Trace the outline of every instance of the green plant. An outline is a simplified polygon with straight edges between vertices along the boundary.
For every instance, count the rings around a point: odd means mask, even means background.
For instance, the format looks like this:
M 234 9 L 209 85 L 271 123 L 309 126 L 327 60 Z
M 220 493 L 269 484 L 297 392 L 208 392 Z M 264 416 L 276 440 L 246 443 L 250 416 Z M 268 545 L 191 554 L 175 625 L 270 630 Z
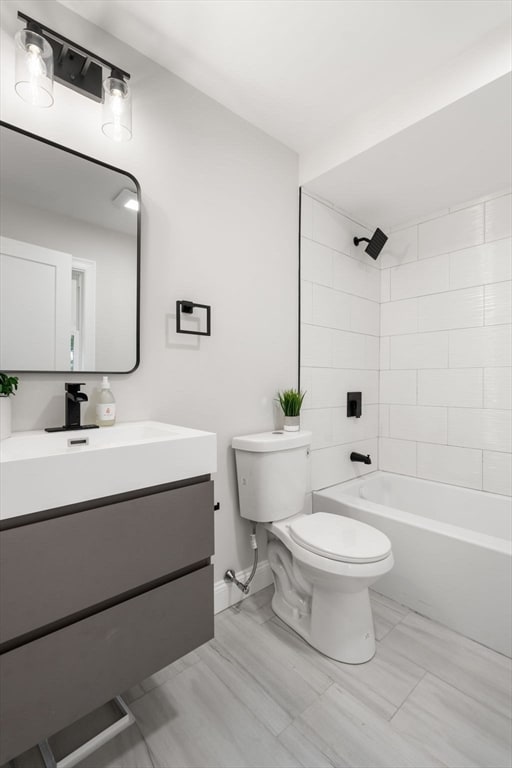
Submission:
M 18 383 L 19 379 L 15 376 L 9 376 L 4 373 L 0 373 L 0 395 L 8 396 L 16 394 L 15 391 L 18 387 Z
M 278 399 L 284 415 L 292 417 L 299 416 L 302 405 L 306 392 L 300 392 L 294 389 L 289 389 L 278 393 Z

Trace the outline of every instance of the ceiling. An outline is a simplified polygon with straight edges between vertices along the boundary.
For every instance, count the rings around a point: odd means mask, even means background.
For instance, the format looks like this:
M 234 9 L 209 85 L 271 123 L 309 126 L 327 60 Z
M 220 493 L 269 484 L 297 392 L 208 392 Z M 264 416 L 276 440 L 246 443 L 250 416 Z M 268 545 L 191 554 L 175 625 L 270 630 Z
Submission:
M 62 4 L 155 61 L 300 154 L 300 160 L 328 148 L 334 136 L 345 151 L 352 136 L 360 137 L 368 129 L 372 138 L 365 151 L 342 152 L 348 159 L 329 157 L 324 173 L 317 167 L 304 188 L 370 225 L 392 227 L 511 186 L 511 79 L 507 56 L 501 71 L 479 80 L 479 73 L 488 72 L 482 44 L 487 53 L 500 50 L 496 40 L 510 41 L 512 2 L 506 0 L 146 0 L 59 0 Z M 461 67 L 472 87 L 454 93 L 440 106 L 408 123 L 400 120 L 401 110 L 406 112 L 417 95 L 422 105 L 460 75 Z M 385 113 L 391 113 L 392 130 L 383 141 L 374 130 Z
M 498 79 L 356 156 L 305 185 L 306 189 L 372 226 L 393 227 L 497 191 L 508 190 L 512 185 L 512 73 Z
M 316 147 L 355 116 L 384 102 L 479 42 L 486 33 L 511 20 L 510 0 L 304 0 L 107 0 L 59 0 L 63 4 L 152 59 L 299 153 Z

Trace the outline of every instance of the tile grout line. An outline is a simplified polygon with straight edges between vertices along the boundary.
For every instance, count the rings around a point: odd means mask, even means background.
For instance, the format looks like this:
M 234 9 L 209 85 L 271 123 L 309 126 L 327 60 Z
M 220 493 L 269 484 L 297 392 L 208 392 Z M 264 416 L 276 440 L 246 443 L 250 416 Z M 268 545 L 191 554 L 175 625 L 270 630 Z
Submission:
M 335 683 L 326 672 L 324 673 L 330 682 L 327 688 L 321 693 L 314 692 L 316 697 L 314 701 L 307 705 L 303 710 L 293 717 L 282 707 L 290 722 L 286 724 L 278 734 L 274 733 L 263 720 L 250 710 L 248 705 L 232 691 L 232 695 L 237 699 L 241 706 L 246 708 L 251 714 L 268 733 L 276 739 L 291 725 L 311 707 L 317 703 L 320 697 L 324 695 Z M 279 704 L 270 693 L 249 670 L 245 669 L 245 673 L 254 681 L 255 685 L 277 704 Z M 220 649 L 213 649 L 228 662 L 234 664 L 234 668 L 239 667 L 244 670 L 243 666 L 237 658 L 233 657 L 232 660 L 223 654 L 222 651 L 226 652 L 226 650 L 219 641 Z M 205 662 L 206 666 L 217 679 L 231 691 L 231 690 L 217 673 Z M 270 621 L 276 616 L 274 615 L 266 621 Z M 288 631 L 293 632 L 290 627 L 285 629 Z M 228 657 L 230 655 L 229 650 L 227 650 Z M 263 626 L 268 622 L 264 622 L 264 624 L 258 626 Z
M 349 333 L 356 334 L 360 336 L 368 336 L 375 339 L 379 339 L 380 338 L 378 334 L 361 331 L 351 330 L 353 329 L 340 328 L 333 326 L 316 324 L 312 322 L 312 323 L 303 322 L 302 325 L 307 325 L 316 328 L 318 328 L 345 333 Z
M 335 254 L 343 256 L 350 259 L 356 263 L 364 267 L 371 269 L 380 274 L 382 268 L 367 263 L 363 259 L 345 252 L 325 243 L 315 239 L 314 237 L 308 237 L 305 235 L 301 234 L 301 237 L 315 244 L 327 249 Z
M 417 688 L 423 681 L 426 675 L 430 673 L 422 667 L 419 667 L 424 670 L 424 672 L 420 679 L 416 683 L 409 693 L 407 695 L 403 701 L 389 720 L 388 722 L 391 724 L 396 716 L 400 711 L 404 705 L 406 703 Z M 416 665 L 419 666 L 421 665 Z
M 287 728 L 293 725 L 309 711 L 312 707 L 317 706 L 319 700 L 324 696 L 335 686 L 336 686 L 336 682 L 325 673 L 327 677 L 331 680 L 331 684 L 321 693 L 316 694 L 317 696 L 316 700 L 306 706 L 304 710 L 291 719 L 291 722 L 284 728 L 280 732 L 277 736 L 278 739 Z
M 329 755 L 325 752 L 323 748 L 319 747 L 317 744 L 313 744 L 308 737 L 302 734 L 305 739 L 315 748 L 319 751 L 329 764 L 330 766 L 335 767 Z M 298 717 L 293 719 L 289 726 L 281 731 L 279 735 L 276 737 L 283 747 L 284 745 L 281 739 L 282 735 L 287 728 L 294 727 L 298 729 L 296 724 L 300 717 L 299 715 Z M 299 758 L 294 756 L 294 759 L 298 761 L 303 768 L 312 768 L 305 763 Z
M 367 264 L 358 258 L 313 238 L 300 234 L 304 239 L 321 246 L 337 254 L 345 256 L 360 264 L 367 266 L 380 272 L 409 264 L 427 262 L 432 259 L 444 256 L 448 257 L 454 254 L 462 253 L 469 250 L 482 246 L 510 239 L 510 234 L 490 240 L 483 239 L 479 242 L 452 250 L 444 251 L 427 256 L 420 257 L 418 251 L 418 257 L 399 264 L 394 264 L 384 267 L 376 267 L 371 264 Z M 409 227 L 405 227 L 405 229 L 419 228 L 424 222 L 418 224 L 414 224 Z M 419 237 L 418 239 L 418 248 L 419 246 Z M 396 230 L 398 232 L 403 230 Z
M 480 705 L 481 707 L 492 710 L 493 713 L 506 719 L 512 723 L 512 714 L 507 715 L 493 707 L 489 702 L 485 702 L 477 698 L 470 693 L 459 688 L 452 682 L 446 680 L 436 673 L 428 670 L 426 672 L 432 677 L 441 682 L 442 684 L 447 686 Z
M 319 282 L 313 279 L 301 278 L 303 283 L 309 283 L 313 286 L 316 286 L 340 294 L 344 296 L 354 297 L 362 300 L 363 301 L 367 301 L 380 306 L 380 299 L 372 299 L 352 292 Z M 509 280 L 501 281 L 502 282 L 510 282 Z
M 304 321 L 300 324 L 304 326 L 309 326 L 315 328 L 320 328 L 328 330 L 339 331 L 345 333 L 349 333 L 356 334 L 360 336 L 369 336 L 373 338 L 379 339 L 381 337 L 378 334 L 361 331 L 351 330 L 353 329 L 340 328 L 333 326 L 315 323 L 316 322 L 308 322 Z M 508 326 L 508 323 L 503 324 Z M 345 294 L 351 296 L 351 294 Z
M 409 617 L 412 614 L 416 613 L 415 611 L 409 608 L 408 607 L 407 612 L 407 613 L 402 616 L 397 623 L 393 628 L 394 629 L 399 625 L 403 623 L 405 619 Z M 421 667 L 422 669 L 421 665 L 416 665 Z M 407 606 L 403 606 L 406 607 L 407 609 Z
M 406 620 L 409 616 L 414 615 L 418 616 L 430 623 L 438 626 L 445 630 L 447 630 L 463 640 L 467 640 L 479 647 L 509 661 L 510 657 L 500 653 L 456 631 L 451 629 L 445 625 L 413 609 L 409 609 L 407 614 L 402 617 L 388 634 L 386 637 L 396 628 Z M 437 679 L 456 690 L 460 693 L 472 699 L 484 707 L 489 707 L 489 704 L 477 699 L 471 694 L 459 688 L 451 682 L 444 679 L 434 672 L 421 666 L 416 660 L 408 657 L 401 653 L 398 654 L 403 657 Z M 504 714 L 499 712 L 497 714 Z M 493 711 L 498 712 L 495 709 Z
M 155 759 L 149 744 L 146 740 L 144 735 L 138 723 L 136 718 L 134 725 L 135 725 L 140 737 L 146 748 L 151 764 L 151 768 L 157 768 L 157 763 Z
M 404 443 L 416 443 L 419 445 L 434 445 L 443 447 L 456 448 L 474 451 L 485 451 L 507 455 L 511 454 L 511 450 L 505 450 L 493 447 L 477 447 L 448 442 L 441 442 L 430 440 L 419 440 L 416 438 L 391 437 L 387 438 Z M 392 403 L 384 403 L 380 405 L 389 405 L 401 407 L 428 407 L 451 408 L 451 406 L 424 406 L 404 405 Z M 504 410 L 507 414 L 509 409 L 483 409 L 477 408 L 473 409 L 469 408 L 469 410 L 481 410 L 490 411 L 497 410 L 499 411 Z M 461 407 L 457 410 L 463 410 Z M 349 444 L 350 442 L 341 444 Z M 318 409 L 321 410 L 328 410 L 326 409 Z M 337 407 L 334 408 L 336 411 Z M 366 438 L 370 439 L 374 438 Z
M 205 660 L 206 666 L 212 675 L 218 679 L 236 699 L 241 708 L 245 708 L 252 717 L 256 719 L 260 726 L 278 741 L 280 735 L 294 722 L 294 718 L 290 716 L 288 712 L 283 709 L 290 721 L 282 729 L 279 733 L 274 733 L 268 726 L 256 713 L 252 711 L 246 703 L 227 685 L 219 674 L 209 666 Z M 219 642 L 219 648 L 213 648 L 214 652 L 218 653 L 224 660 L 233 666 L 234 670 L 238 667 L 243 670 L 245 669 L 235 657 L 229 658 L 229 649 L 225 656 L 226 650 Z M 249 671 L 245 670 L 246 674 L 253 680 L 257 687 L 261 689 L 264 693 L 276 703 L 275 699 L 271 695 L 264 687 L 260 685 L 256 677 Z
M 485 205 L 512 194 L 512 188 L 508 186 L 499 191 L 473 199 L 464 201 L 456 206 L 449 206 L 424 218 L 420 217 L 387 228 L 392 233 L 401 232 L 445 217 L 451 214 L 455 213 L 482 205 L 485 210 Z M 336 206 L 336 204 L 326 200 L 313 192 L 304 189 L 304 194 L 312 200 L 321 204 L 343 217 L 368 229 L 368 226 L 359 222 L 352 218 L 351 214 Z

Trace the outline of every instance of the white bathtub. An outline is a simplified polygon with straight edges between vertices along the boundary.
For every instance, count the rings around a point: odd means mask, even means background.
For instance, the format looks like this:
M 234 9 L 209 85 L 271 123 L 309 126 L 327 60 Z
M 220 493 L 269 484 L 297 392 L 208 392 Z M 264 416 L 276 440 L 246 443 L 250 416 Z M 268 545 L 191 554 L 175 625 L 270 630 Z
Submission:
M 384 532 L 391 539 L 395 561 L 394 569 L 376 584 L 377 591 L 487 646 L 507 655 L 512 656 L 512 500 L 508 497 L 379 471 L 313 494 L 313 510 L 349 516 L 367 523 Z

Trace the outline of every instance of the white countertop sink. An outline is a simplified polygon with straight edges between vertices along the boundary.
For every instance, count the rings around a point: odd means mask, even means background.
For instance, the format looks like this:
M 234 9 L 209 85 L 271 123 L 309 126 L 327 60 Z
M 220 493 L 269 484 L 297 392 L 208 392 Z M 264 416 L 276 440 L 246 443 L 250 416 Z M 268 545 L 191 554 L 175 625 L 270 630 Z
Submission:
M 216 434 L 158 422 L 145 421 L 127 423 L 96 429 L 50 433 L 42 431 L 18 432 L 0 443 L 0 520 L 64 506 L 216 472 Z

